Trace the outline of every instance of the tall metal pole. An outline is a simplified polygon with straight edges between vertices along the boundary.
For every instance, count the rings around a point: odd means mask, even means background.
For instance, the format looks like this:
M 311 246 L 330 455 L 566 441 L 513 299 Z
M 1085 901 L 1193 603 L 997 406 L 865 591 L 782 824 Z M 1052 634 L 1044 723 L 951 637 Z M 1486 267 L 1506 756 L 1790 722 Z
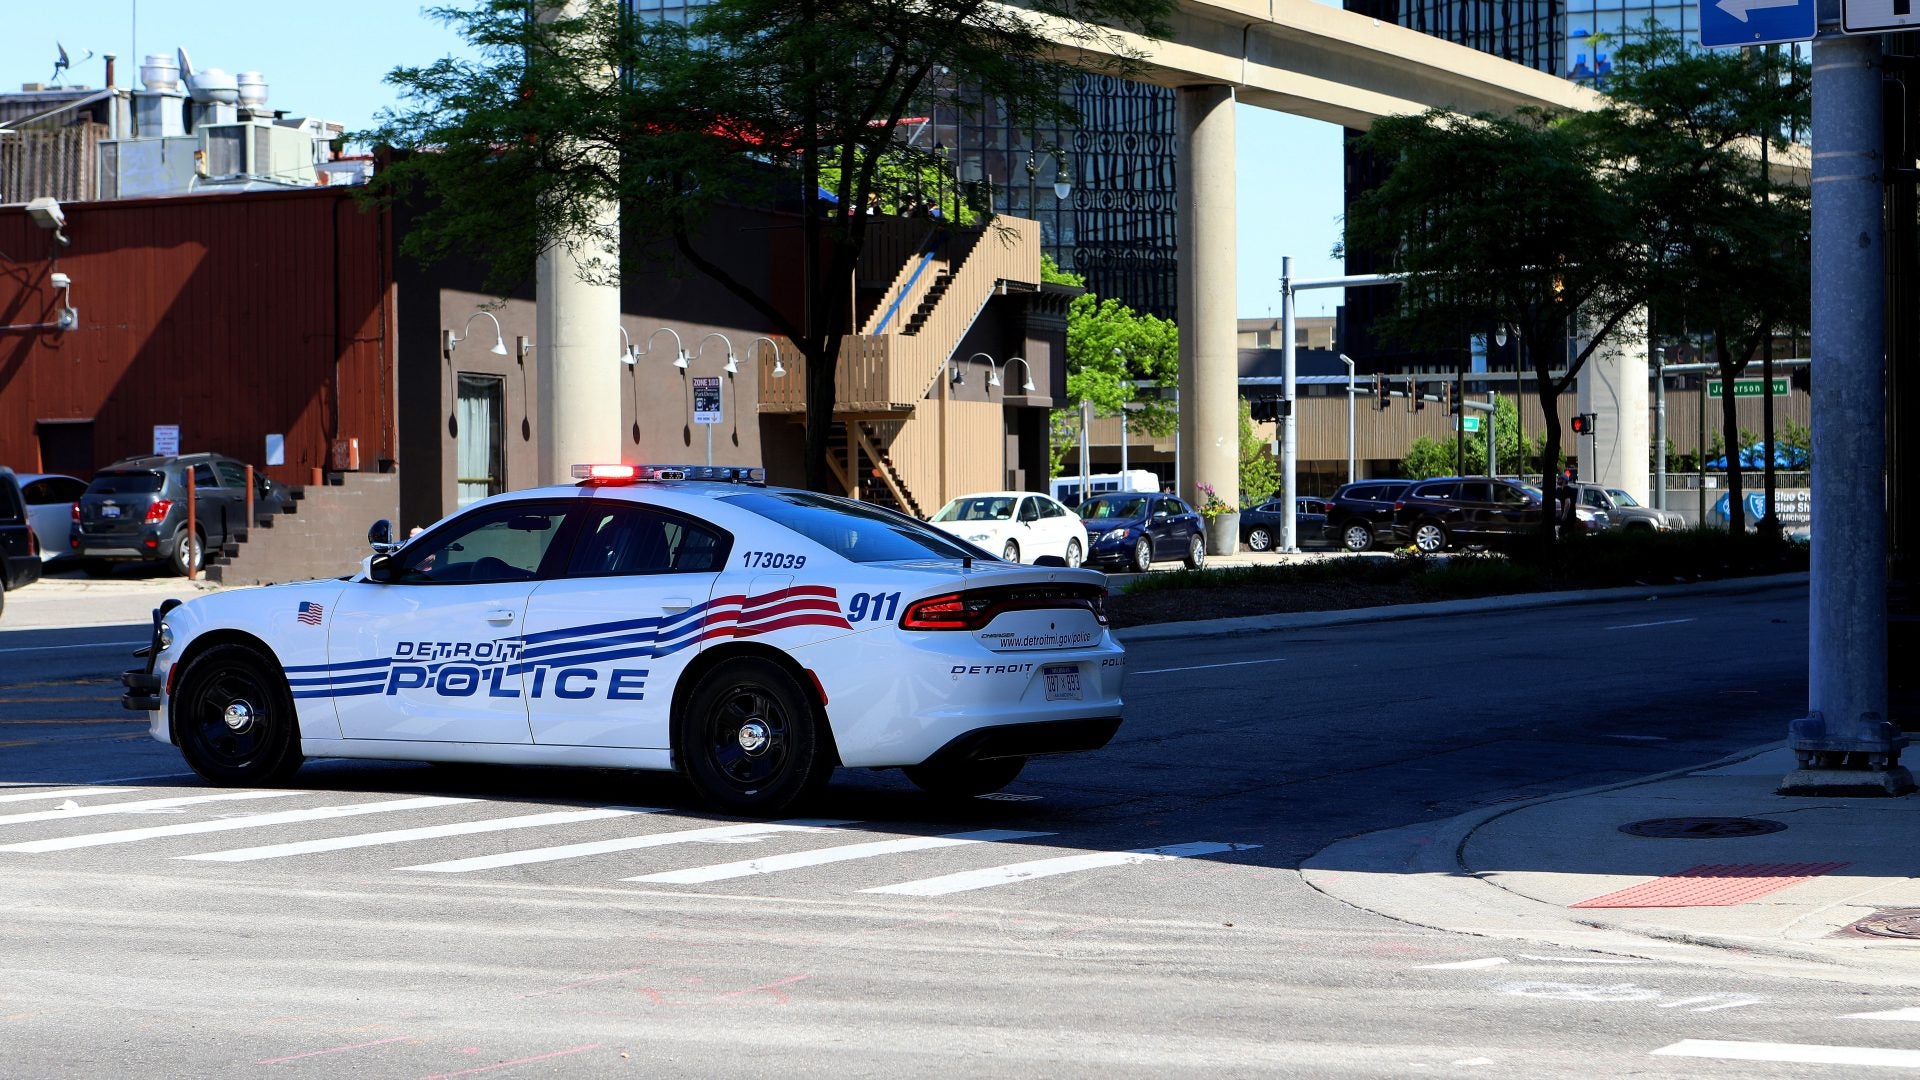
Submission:
M 1663 353 L 1656 346 L 1654 360 L 1655 369 L 1654 380 L 1655 405 L 1654 410 L 1654 430 L 1655 479 L 1652 502 L 1655 507 L 1664 510 L 1667 506 L 1667 453 L 1666 390 Z
M 1281 551 L 1291 553 L 1298 552 L 1297 536 L 1296 475 L 1297 466 L 1295 412 L 1296 382 L 1295 307 L 1292 277 L 1292 257 L 1283 255 L 1281 287 L 1282 297 L 1283 365 L 1283 397 L 1280 421 L 1282 428 L 1281 452 L 1282 490 L 1282 536 Z
M 1706 439 L 1707 417 L 1707 398 L 1708 382 L 1706 374 L 1702 373 L 1699 378 L 1698 403 L 1697 463 L 1698 479 L 1697 487 L 1699 512 L 1698 527 L 1705 528 L 1707 523 L 1706 468 L 1705 453 L 1707 445 Z M 1730 388 L 1723 387 L 1723 392 L 1730 392 Z
M 1812 43 L 1812 354 L 1821 358 L 1822 370 L 1812 387 L 1813 441 L 1812 496 L 1819 511 L 1812 520 L 1810 592 L 1808 715 L 1789 724 L 1789 742 L 1801 766 L 1781 784 L 1781 793 L 1901 794 L 1914 789 L 1912 775 L 1897 762 L 1908 739 L 1888 721 L 1887 562 L 1889 552 L 1885 460 L 1885 276 L 1882 46 L 1880 37 L 1835 34 L 1839 1 L 1820 0 L 1821 34 Z
M 1348 484 L 1355 482 L 1356 478 L 1355 374 L 1356 370 L 1355 361 L 1341 353 L 1340 358 L 1347 370 L 1347 446 Z
M 1497 435 L 1497 393 L 1489 390 L 1488 397 L 1489 409 L 1485 418 L 1486 434 L 1486 472 L 1489 477 L 1498 476 Z

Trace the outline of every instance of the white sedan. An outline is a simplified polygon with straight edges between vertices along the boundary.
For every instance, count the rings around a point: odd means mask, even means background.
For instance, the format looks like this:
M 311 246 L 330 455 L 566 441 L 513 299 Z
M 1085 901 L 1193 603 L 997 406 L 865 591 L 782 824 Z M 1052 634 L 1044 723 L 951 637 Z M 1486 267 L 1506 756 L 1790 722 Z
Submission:
M 1104 578 L 1092 571 L 999 563 L 905 515 L 842 498 L 758 484 L 758 471 L 723 467 L 581 466 L 582 484 L 501 494 L 474 504 L 397 546 L 385 521 L 374 526 L 374 552 L 353 577 L 212 593 L 157 612 L 147 667 L 124 673 L 126 707 L 149 712 L 152 737 L 178 746 L 190 767 L 213 783 L 233 786 L 285 782 L 307 756 L 680 770 L 710 803 L 731 812 L 774 815 L 824 785 L 834 767 L 901 767 L 922 788 L 941 794 L 985 794 L 1013 781 L 1029 756 L 1099 749 L 1120 725 L 1124 651 L 1107 630 Z
M 1088 533 L 1077 515 L 1048 495 L 1017 491 L 1002 491 L 964 495 L 950 501 L 928 520 L 931 524 L 988 551 L 997 552 L 1007 562 L 1035 562 L 1044 555 L 1061 559 L 1068 567 L 1080 567 L 1088 549 Z

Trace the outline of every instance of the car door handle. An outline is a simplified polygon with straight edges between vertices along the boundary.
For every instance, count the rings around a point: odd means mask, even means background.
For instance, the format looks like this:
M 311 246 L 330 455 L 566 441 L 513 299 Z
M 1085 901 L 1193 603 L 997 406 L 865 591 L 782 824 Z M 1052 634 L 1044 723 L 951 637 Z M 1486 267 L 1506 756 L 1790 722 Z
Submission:
M 693 599 L 677 597 L 662 598 L 661 606 L 664 613 L 671 615 L 679 614 L 689 609 L 694 603 Z
M 486 618 L 488 622 L 496 624 L 504 624 L 511 623 L 516 617 L 517 613 L 513 610 L 497 609 L 488 612 Z

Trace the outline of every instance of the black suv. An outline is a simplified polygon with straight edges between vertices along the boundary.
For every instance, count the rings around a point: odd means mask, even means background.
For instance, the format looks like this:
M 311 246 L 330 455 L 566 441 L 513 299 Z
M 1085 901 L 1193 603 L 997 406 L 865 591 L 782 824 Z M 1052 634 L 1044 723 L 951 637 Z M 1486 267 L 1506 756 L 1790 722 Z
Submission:
M 1408 480 L 1369 480 L 1349 483 L 1337 488 L 1326 512 L 1326 536 L 1349 551 L 1360 552 L 1368 550 L 1381 538 L 1391 539 L 1393 534 L 1394 504 L 1413 482 Z
M 114 562 L 161 560 L 173 573 L 185 575 L 190 565 L 199 569 L 207 545 L 218 547 L 236 539 L 246 528 L 246 466 L 241 462 L 209 452 L 173 456 L 149 456 L 123 459 L 98 471 L 80 499 L 69 545 L 86 574 L 102 573 Z M 256 471 L 257 512 L 279 508 L 285 490 Z M 190 543 L 187 528 L 187 471 L 192 470 L 195 488 L 195 535 Z
M 0 607 L 4 607 L 4 593 L 39 580 L 42 568 L 38 541 L 28 523 L 25 503 L 15 474 L 8 468 L 0 467 Z
M 1421 553 L 1434 553 L 1458 544 L 1495 544 L 1538 529 L 1541 518 L 1541 495 L 1538 490 L 1517 482 L 1483 476 L 1433 478 L 1413 483 L 1394 505 L 1394 532 L 1397 540 L 1410 541 Z

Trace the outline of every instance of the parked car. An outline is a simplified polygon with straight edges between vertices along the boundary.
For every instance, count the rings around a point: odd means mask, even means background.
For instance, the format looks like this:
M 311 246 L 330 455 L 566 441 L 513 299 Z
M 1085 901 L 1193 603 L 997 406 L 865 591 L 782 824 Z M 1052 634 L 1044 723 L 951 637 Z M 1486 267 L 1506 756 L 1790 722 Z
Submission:
M 1539 490 L 1515 481 L 1481 476 L 1436 478 L 1414 482 L 1394 504 L 1394 535 L 1398 541 L 1410 541 L 1421 553 L 1434 553 L 1456 545 L 1494 545 L 1540 527 L 1542 496 Z
M 1284 532 L 1284 499 L 1274 498 L 1240 512 L 1241 542 L 1252 552 L 1274 551 Z M 1316 545 L 1324 542 L 1326 532 L 1328 504 L 1326 500 L 1308 497 L 1295 497 L 1296 544 L 1300 546 Z
M 1359 481 L 1343 485 L 1336 490 L 1328 505 L 1326 527 L 1327 536 L 1348 551 L 1361 552 L 1371 549 L 1379 539 L 1393 539 L 1394 504 L 1413 482 L 1401 479 Z
M 17 476 L 26 505 L 28 521 L 38 539 L 41 559 L 45 562 L 70 555 L 69 536 L 74 508 L 88 483 L 70 475 L 23 473 Z
M 39 546 L 33 530 L 28 523 L 25 503 L 18 480 L 10 469 L 0 467 L 0 609 L 4 608 L 4 593 L 39 580 L 42 568 Z
M 100 573 L 113 563 L 159 560 L 177 575 L 202 565 L 206 545 L 224 545 L 246 528 L 246 466 L 238 461 L 212 452 L 170 456 L 147 456 L 123 459 L 98 471 L 78 502 L 69 547 L 86 573 Z M 256 472 L 256 497 L 277 505 L 288 494 Z M 187 477 L 190 469 L 195 483 L 195 533 L 190 537 L 187 525 Z
M 1147 572 L 1154 561 L 1180 559 L 1190 568 L 1201 568 L 1205 559 L 1204 527 L 1200 516 L 1182 500 L 1172 495 L 1138 493 L 1101 495 L 1082 501 L 1077 509 L 1090 539 L 1087 562 L 1096 565 L 1115 565 L 1138 572 Z
M 1594 483 L 1577 482 L 1571 486 L 1578 494 L 1580 506 L 1605 515 L 1614 528 L 1647 531 L 1665 531 L 1684 526 L 1684 519 L 1678 513 L 1671 513 L 1639 504 L 1629 492 L 1619 488 L 1610 488 Z
M 1070 568 L 1082 565 L 1088 546 L 1086 529 L 1072 512 L 1049 496 L 1029 492 L 1007 491 L 964 495 L 951 500 L 929 520 L 933 526 L 1001 556 L 1006 562 L 1033 562 L 1042 556 L 1061 557 Z

